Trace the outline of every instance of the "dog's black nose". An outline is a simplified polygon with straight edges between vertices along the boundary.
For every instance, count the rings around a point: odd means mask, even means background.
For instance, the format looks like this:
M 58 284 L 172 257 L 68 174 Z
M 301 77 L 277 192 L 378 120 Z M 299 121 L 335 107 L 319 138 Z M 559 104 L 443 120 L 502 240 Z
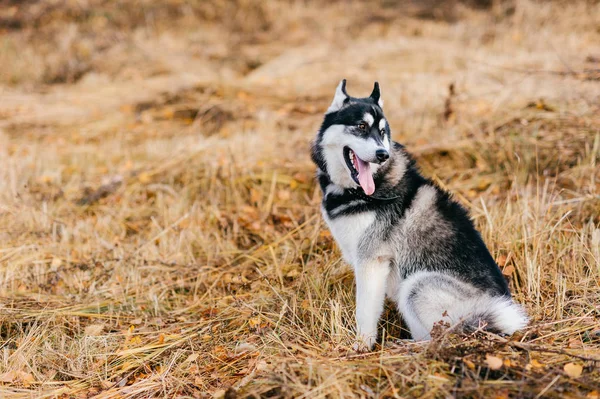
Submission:
M 376 152 L 376 157 L 379 162 L 382 163 L 388 160 L 389 158 L 389 154 L 387 150 L 382 149 L 378 149 Z

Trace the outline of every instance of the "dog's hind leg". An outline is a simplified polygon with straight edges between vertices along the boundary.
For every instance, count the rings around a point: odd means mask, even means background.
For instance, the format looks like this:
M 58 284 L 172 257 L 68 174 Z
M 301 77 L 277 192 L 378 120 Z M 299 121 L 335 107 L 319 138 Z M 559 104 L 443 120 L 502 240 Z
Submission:
M 373 260 L 360 264 L 355 268 L 356 288 L 356 312 L 357 332 L 359 341 L 355 347 L 356 350 L 366 349 L 371 350 L 376 341 L 377 337 L 377 324 L 383 312 L 387 281 L 390 270 L 390 265 L 389 261 Z
M 443 322 L 455 327 L 475 329 L 484 324 L 487 329 L 501 333 L 510 334 L 525 326 L 528 320 L 523 309 L 507 296 L 492 296 L 475 287 L 446 274 L 434 272 L 417 272 L 402 282 L 397 301 L 399 310 L 402 314 L 415 340 L 425 340 L 430 339 L 430 333 L 435 323 Z

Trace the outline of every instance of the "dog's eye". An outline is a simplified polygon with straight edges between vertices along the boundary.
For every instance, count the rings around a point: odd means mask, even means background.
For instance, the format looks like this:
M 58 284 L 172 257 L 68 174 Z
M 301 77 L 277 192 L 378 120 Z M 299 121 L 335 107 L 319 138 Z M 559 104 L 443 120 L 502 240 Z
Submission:
M 362 130 L 366 130 L 366 124 L 364 123 L 359 123 L 358 126 L 358 128 Z
M 381 135 L 384 136 L 386 131 L 384 130 L 386 129 L 381 129 L 380 132 Z

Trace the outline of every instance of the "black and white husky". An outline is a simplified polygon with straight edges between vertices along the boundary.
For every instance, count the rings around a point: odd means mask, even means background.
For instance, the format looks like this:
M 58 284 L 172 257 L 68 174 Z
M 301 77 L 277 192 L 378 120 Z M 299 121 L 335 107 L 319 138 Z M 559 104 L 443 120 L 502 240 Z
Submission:
M 322 213 L 347 262 L 353 267 L 356 281 L 356 316 L 358 339 L 357 348 L 372 349 L 377 336 L 377 324 L 382 312 L 386 294 L 395 302 L 414 339 L 429 340 L 432 328 L 438 321 L 475 328 L 485 325 L 487 329 L 508 335 L 526 326 L 528 319 L 523 309 L 513 301 L 506 282 L 465 209 L 445 191 L 420 174 L 414 162 L 403 146 L 391 140 L 390 127 L 384 115 L 379 86 L 377 81 L 370 96 L 365 98 L 353 98 L 346 93 L 346 80 L 342 80 L 339 85 L 312 147 L 312 158 L 318 167 L 317 176 L 323 193 Z

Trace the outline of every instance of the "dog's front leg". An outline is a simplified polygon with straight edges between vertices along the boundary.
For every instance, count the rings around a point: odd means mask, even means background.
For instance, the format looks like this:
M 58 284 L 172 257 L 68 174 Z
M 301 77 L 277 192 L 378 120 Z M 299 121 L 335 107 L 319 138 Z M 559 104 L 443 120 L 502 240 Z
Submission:
M 377 335 L 377 324 L 383 311 L 385 296 L 387 279 L 390 271 L 390 265 L 388 261 L 373 260 L 365 262 L 361 262 L 355 269 L 356 289 L 356 316 L 358 340 L 354 347 L 355 350 L 371 350 L 376 341 Z

